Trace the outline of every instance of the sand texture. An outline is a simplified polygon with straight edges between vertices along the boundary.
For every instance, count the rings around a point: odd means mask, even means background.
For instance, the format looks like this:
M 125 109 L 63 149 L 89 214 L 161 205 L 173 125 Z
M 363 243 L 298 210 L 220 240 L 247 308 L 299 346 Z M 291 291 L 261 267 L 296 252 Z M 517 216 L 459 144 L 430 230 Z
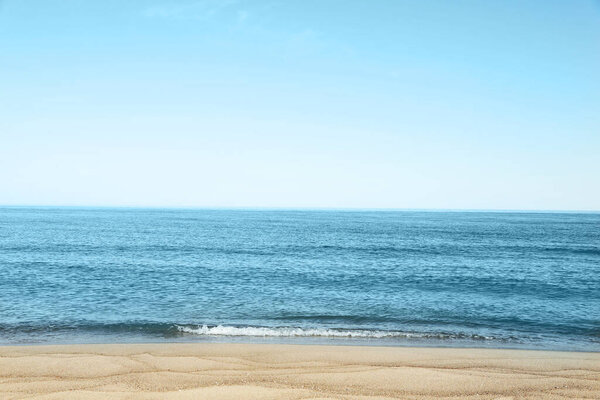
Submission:
M 500 350 L 341 346 L 264 345 L 253 344 L 116 344 L 112 345 L 92 345 L 0 347 L 0 399 L 290 399 L 487 399 L 600 399 L 600 353 L 582 353 Z

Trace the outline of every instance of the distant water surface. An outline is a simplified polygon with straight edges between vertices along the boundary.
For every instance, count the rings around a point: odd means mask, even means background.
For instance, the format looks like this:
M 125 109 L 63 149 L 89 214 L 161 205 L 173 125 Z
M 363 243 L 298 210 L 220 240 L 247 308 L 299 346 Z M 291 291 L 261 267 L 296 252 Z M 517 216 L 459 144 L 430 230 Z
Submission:
M 0 208 L 0 344 L 144 341 L 273 341 L 357 344 L 512 347 L 600 351 L 600 214 L 555 213 L 348 211 L 283 211 L 52 208 Z

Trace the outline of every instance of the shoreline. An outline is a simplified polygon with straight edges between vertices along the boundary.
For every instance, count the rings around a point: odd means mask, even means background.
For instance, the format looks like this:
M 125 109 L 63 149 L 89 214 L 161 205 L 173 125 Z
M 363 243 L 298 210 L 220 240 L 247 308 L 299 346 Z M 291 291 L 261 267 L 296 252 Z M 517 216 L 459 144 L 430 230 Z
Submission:
M 508 398 L 523 399 L 600 398 L 600 353 L 563 351 L 467 348 L 285 344 L 213 343 L 139 343 L 131 344 L 18 345 L 0 346 L 0 397 L 8 399 L 34 398 L 55 399 L 71 398 L 86 399 L 114 398 L 119 399 L 183 399 L 190 398 L 225 399 L 302 399 L 309 398 L 332 399 L 433 399 L 437 398 L 488 399 Z
M 488 350 L 567 353 L 581 353 L 600 354 L 600 342 L 596 349 L 588 345 L 581 347 L 567 347 L 524 344 L 508 344 L 504 346 L 495 343 L 487 345 L 481 343 L 458 341 L 444 342 L 422 341 L 409 341 L 403 342 L 393 341 L 360 339 L 334 338 L 313 338 L 309 337 L 297 338 L 283 337 L 285 338 L 259 337 L 252 338 L 244 337 L 213 337 L 201 340 L 193 339 L 170 340 L 160 339 L 155 340 L 144 338 L 127 340 L 121 337 L 117 340 L 88 340 L 79 341 L 75 340 L 58 341 L 0 342 L 0 349 L 16 347 L 60 347 L 83 346 L 107 346 L 118 345 L 126 346 L 149 345 L 153 346 L 168 345 L 239 345 L 282 346 L 351 347 L 404 348 L 439 349 L 472 350 Z

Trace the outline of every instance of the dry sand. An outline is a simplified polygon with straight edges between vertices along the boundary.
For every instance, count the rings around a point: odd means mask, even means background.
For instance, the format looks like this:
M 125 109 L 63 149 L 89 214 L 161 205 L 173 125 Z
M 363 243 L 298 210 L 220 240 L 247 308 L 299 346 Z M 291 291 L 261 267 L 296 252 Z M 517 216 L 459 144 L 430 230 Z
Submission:
M 117 344 L 113 345 L 93 345 L 0 347 L 0 399 L 188 399 L 396 399 L 600 399 L 600 353 L 582 353 L 504 350 L 419 348 L 232 344 L 146 344 L 136 345 Z

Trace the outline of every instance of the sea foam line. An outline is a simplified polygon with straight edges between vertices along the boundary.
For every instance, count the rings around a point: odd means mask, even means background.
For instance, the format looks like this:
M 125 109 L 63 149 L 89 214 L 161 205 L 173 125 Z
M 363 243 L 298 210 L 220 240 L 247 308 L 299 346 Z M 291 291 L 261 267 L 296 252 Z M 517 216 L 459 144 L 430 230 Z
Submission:
M 200 325 L 196 327 L 178 325 L 177 329 L 183 333 L 205 336 L 239 336 L 262 337 L 328 337 L 351 338 L 373 338 L 377 339 L 384 338 L 436 338 L 441 339 L 458 338 L 464 335 L 457 335 L 437 333 L 416 333 L 397 331 L 365 330 L 351 330 L 319 328 L 310 329 L 306 329 L 294 327 L 256 327 L 248 326 L 244 327 L 226 326 L 220 325 L 216 326 Z M 471 339 L 494 339 L 491 337 L 487 337 L 475 335 Z
M 196 328 L 185 326 L 177 326 L 180 332 L 199 335 L 214 336 L 245 336 L 268 337 L 356 337 L 373 338 L 396 337 L 400 334 L 404 336 L 409 334 L 398 332 L 372 331 L 364 330 L 344 330 L 322 329 L 307 329 L 291 327 L 279 327 L 275 328 L 263 327 L 246 327 L 224 326 L 220 325 L 216 326 L 211 326 L 203 325 Z

